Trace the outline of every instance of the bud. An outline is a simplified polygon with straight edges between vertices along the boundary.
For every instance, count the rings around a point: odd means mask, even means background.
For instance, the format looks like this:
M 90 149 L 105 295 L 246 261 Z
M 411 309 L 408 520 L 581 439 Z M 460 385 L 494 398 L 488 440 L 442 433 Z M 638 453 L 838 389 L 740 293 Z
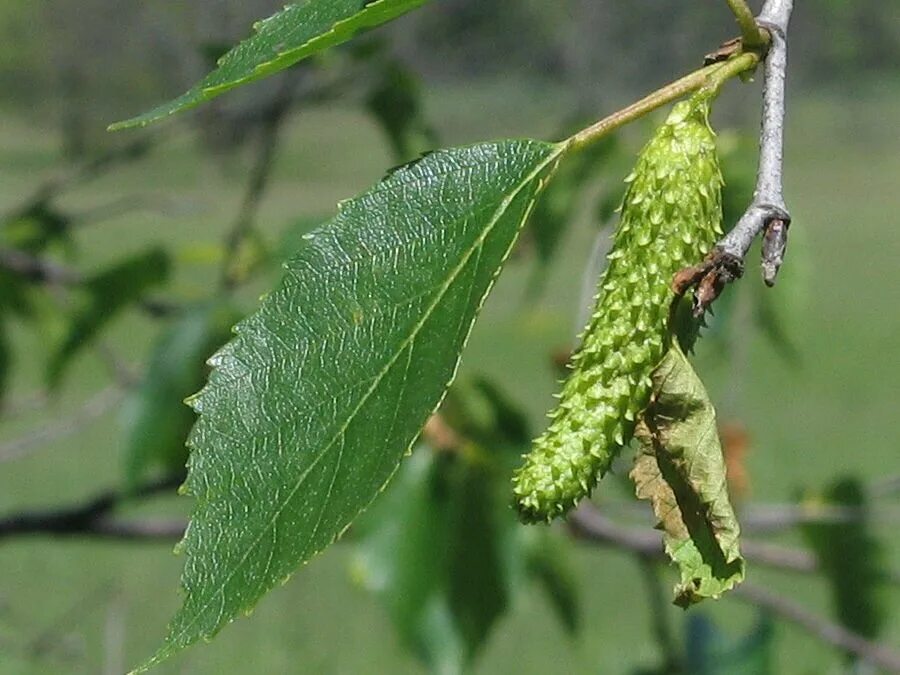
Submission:
M 630 441 L 637 420 L 651 396 L 651 373 L 666 353 L 668 313 L 674 296 L 670 283 L 678 270 L 701 261 L 721 233 L 721 176 L 713 132 L 708 123 L 709 97 L 701 92 L 688 101 L 678 103 L 639 156 L 635 169 L 625 180 L 628 185 L 607 269 L 599 283 L 596 305 L 580 346 L 570 362 L 571 373 L 566 382 L 548 428 L 537 441 L 513 480 L 517 508 L 523 521 L 547 521 L 564 514 L 588 494 L 622 447 Z

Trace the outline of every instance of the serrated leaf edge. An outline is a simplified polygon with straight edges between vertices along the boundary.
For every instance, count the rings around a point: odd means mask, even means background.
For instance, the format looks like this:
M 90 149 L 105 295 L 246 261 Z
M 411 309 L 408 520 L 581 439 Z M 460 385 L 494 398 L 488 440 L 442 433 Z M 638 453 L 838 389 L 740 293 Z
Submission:
M 510 204 L 520 193 L 527 186 L 540 177 L 543 172 L 547 171 L 547 175 L 539 181 L 534 195 L 525 210 L 521 222 L 523 226 L 531 213 L 542 191 L 551 178 L 565 151 L 569 149 L 571 145 L 564 143 L 553 144 L 555 150 L 523 179 L 507 197 L 503 199 L 489 222 L 469 252 L 453 270 L 450 276 L 437 295 L 435 300 L 424 314 L 423 320 L 418 322 L 401 346 L 375 379 L 373 384 L 363 396 L 360 403 L 348 417 L 347 421 L 328 444 L 329 448 L 346 428 L 389 369 L 394 365 L 402 353 L 415 337 L 440 300 L 474 253 L 480 246 L 506 211 Z M 129 675 L 145 672 L 180 651 L 183 647 L 169 648 L 164 644 L 157 653 L 146 662 L 134 670 L 130 671 Z M 444 387 L 444 391 L 433 409 L 432 413 L 438 409 L 443 401 L 450 386 L 456 377 L 461 360 L 461 354 L 468 342 L 475 324 L 474 318 L 463 341 L 451 375 Z M 518 238 L 518 233 L 512 240 L 484 293 L 476 306 L 475 319 L 481 309 Z M 299 565 L 305 565 L 344 534 L 353 523 L 349 523 L 327 543 L 310 553 Z M 275 520 L 279 516 L 291 496 L 301 487 L 304 477 L 316 466 L 317 458 L 298 481 L 295 487 L 289 491 L 287 498 L 282 500 L 282 506 L 276 511 Z M 394 470 L 370 501 L 354 518 L 358 517 L 384 490 L 399 468 L 399 463 Z M 193 496 L 198 503 L 202 502 L 202 497 L 191 492 L 187 479 L 180 489 L 181 494 Z M 197 411 L 196 402 L 201 397 L 205 388 L 186 401 L 193 408 Z M 176 553 L 180 553 L 187 541 L 187 534 L 190 528 L 190 522 L 184 536 L 176 547 Z M 186 635 L 188 631 L 184 629 L 176 635 L 167 635 L 166 644 Z M 234 569 L 239 568 L 259 540 L 258 538 L 254 543 L 247 547 L 247 552 Z M 408 457 L 419 436 L 410 442 L 402 455 Z M 211 639 L 222 628 L 234 619 L 231 619 L 214 632 L 201 637 L 206 640 Z M 205 611 L 222 588 L 211 594 L 211 600 L 200 609 Z M 246 318 L 235 326 L 235 332 L 238 336 Z M 248 612 L 256 603 L 250 606 L 240 608 L 239 612 Z M 187 444 L 192 451 L 196 448 L 190 438 Z M 215 354 L 207 363 L 214 367 Z M 261 531 L 268 531 L 275 519 Z M 285 583 L 292 575 L 288 575 L 281 583 Z M 182 592 L 186 591 L 182 583 Z
M 356 20 L 362 15 L 375 14 L 393 0 L 378 0 L 362 7 L 356 14 L 334 23 L 330 29 L 291 49 L 279 52 L 272 59 L 256 65 L 249 75 L 218 85 L 202 87 L 202 80 L 181 95 L 137 116 L 111 124 L 107 127 L 107 131 L 116 131 L 130 128 L 142 128 L 178 113 L 190 110 L 230 90 L 290 67 L 317 52 L 316 45 L 320 42 L 325 42 L 339 32 L 345 25 Z M 394 19 L 420 6 L 429 0 L 411 0 L 412 4 L 381 22 L 374 24 L 361 24 L 360 29 L 373 27 Z M 261 27 L 267 22 L 278 16 L 280 12 L 257 22 L 253 25 L 253 33 L 239 44 L 255 39 L 259 35 Z M 351 34 L 345 39 L 331 46 L 335 46 L 353 38 L 356 34 Z M 217 61 L 217 68 L 221 65 L 222 61 L 232 50 Z M 207 74 L 204 79 L 213 73 L 215 69 Z M 286 5 L 282 11 L 289 9 Z

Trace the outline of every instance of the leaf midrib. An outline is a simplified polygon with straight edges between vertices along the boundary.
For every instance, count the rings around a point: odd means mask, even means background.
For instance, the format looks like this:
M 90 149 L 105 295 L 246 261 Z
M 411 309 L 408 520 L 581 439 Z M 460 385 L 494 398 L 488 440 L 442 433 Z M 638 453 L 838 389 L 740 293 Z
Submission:
M 275 511 L 267 524 L 246 548 L 245 552 L 222 583 L 209 595 L 209 599 L 197 612 L 194 619 L 183 627 L 178 634 L 170 637 L 170 644 L 179 642 L 199 620 L 201 615 L 209 608 L 216 597 L 221 593 L 244 563 L 266 532 L 274 526 L 309 474 L 327 454 L 336 441 L 341 437 L 405 349 L 411 345 L 446 293 L 453 284 L 475 251 L 482 245 L 519 193 L 553 162 L 560 156 L 567 146 L 559 144 L 538 166 L 516 185 L 514 190 L 504 199 L 481 234 L 459 263 L 453 270 L 433 301 L 407 337 L 381 370 L 371 387 L 363 395 L 360 401 L 334 436 L 298 479 L 296 483 Z M 321 516 L 310 538 L 314 538 L 321 520 Z M 309 556 L 315 555 L 319 551 L 314 551 Z

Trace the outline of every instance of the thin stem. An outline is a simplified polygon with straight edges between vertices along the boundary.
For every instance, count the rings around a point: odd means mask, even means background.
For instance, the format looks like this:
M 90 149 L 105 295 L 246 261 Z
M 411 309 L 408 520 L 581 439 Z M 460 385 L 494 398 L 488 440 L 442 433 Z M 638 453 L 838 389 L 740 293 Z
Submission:
M 708 65 L 693 72 L 655 91 L 638 101 L 612 114 L 574 135 L 567 142 L 571 150 L 578 150 L 600 139 L 615 130 L 663 106 L 705 86 L 712 86 L 714 91 L 718 91 L 724 81 L 755 68 L 761 58 L 754 52 L 747 52 L 725 62 Z
M 854 654 L 864 661 L 894 672 L 900 672 L 900 655 L 885 645 L 872 642 L 823 617 L 814 614 L 794 601 L 744 581 L 730 593 L 757 606 L 765 608 L 803 628 L 824 642 Z M 665 559 L 659 532 L 623 527 L 613 522 L 592 505 L 584 501 L 569 517 L 568 523 L 575 537 L 601 545 L 608 545 L 628 551 L 649 561 Z M 746 541 L 742 545 L 746 559 L 778 568 L 801 572 L 812 572 L 817 568 L 808 560 L 791 561 L 784 558 L 782 549 L 773 559 L 771 550 L 766 551 L 761 547 L 749 547 Z
M 171 493 L 183 482 L 184 477 L 180 472 L 144 484 L 131 492 L 115 490 L 102 493 L 82 503 L 55 509 L 17 513 L 0 518 L 0 540 L 13 536 L 36 535 L 69 536 L 88 536 L 135 539 L 160 539 L 173 538 L 183 531 L 184 523 L 177 521 L 121 521 L 111 518 L 117 508 L 130 500 L 143 499 L 162 494 Z
M 745 47 L 750 48 L 759 48 L 766 44 L 767 40 L 767 36 L 757 23 L 751 9 L 744 0 L 726 0 L 733 13 L 740 28 L 742 36 L 742 41 Z
M 824 642 L 842 649 L 869 664 L 893 672 L 900 672 L 900 654 L 885 645 L 872 642 L 836 623 L 815 614 L 788 598 L 751 583 L 746 582 L 733 591 L 736 596 L 757 606 L 766 609 L 784 619 L 798 625 Z
M 712 73 L 707 77 L 703 88 L 715 97 L 718 94 L 725 82 L 745 72 L 753 70 L 761 60 L 759 54 L 755 52 L 745 52 L 730 59 L 722 64 L 718 64 L 719 68 Z
M 760 154 L 756 188 L 751 203 L 734 227 L 719 241 L 714 249 L 701 264 L 686 268 L 677 274 L 673 286 L 679 295 L 694 286 L 694 314 L 701 316 L 721 293 L 725 286 L 743 275 L 745 258 L 755 238 L 762 233 L 762 269 L 764 282 L 770 287 L 774 284 L 785 255 L 791 218 L 785 203 L 782 186 L 785 106 L 785 84 L 787 64 L 787 30 L 793 7 L 793 0 L 767 0 L 756 22 L 768 31 L 771 41 L 765 56 L 763 106 L 760 140 Z
M 258 152 L 236 220 L 226 235 L 224 261 L 222 267 L 221 287 L 230 291 L 239 281 L 240 272 L 236 268 L 241 246 L 253 230 L 256 215 L 270 180 L 282 125 L 293 103 L 292 88 L 292 81 L 286 78 L 282 84 L 282 88 L 266 112 L 261 125 Z

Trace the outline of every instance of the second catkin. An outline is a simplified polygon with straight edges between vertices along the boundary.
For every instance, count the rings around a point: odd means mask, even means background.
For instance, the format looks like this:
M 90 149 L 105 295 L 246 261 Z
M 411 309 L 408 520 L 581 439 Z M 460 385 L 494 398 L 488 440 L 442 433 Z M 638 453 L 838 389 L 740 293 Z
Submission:
M 630 441 L 639 414 L 647 406 L 651 393 L 651 374 L 664 355 L 667 343 L 667 321 L 674 296 L 671 286 L 672 277 L 683 267 L 700 262 L 721 233 L 721 175 L 713 132 L 708 123 L 709 97 L 702 93 L 676 105 L 639 156 L 634 171 L 626 178 L 627 188 L 607 270 L 599 282 L 596 305 L 580 346 L 570 362 L 570 372 L 547 430 L 537 440 L 513 480 L 516 505 L 522 519 L 528 522 L 547 521 L 564 514 L 588 494 L 622 447 Z

